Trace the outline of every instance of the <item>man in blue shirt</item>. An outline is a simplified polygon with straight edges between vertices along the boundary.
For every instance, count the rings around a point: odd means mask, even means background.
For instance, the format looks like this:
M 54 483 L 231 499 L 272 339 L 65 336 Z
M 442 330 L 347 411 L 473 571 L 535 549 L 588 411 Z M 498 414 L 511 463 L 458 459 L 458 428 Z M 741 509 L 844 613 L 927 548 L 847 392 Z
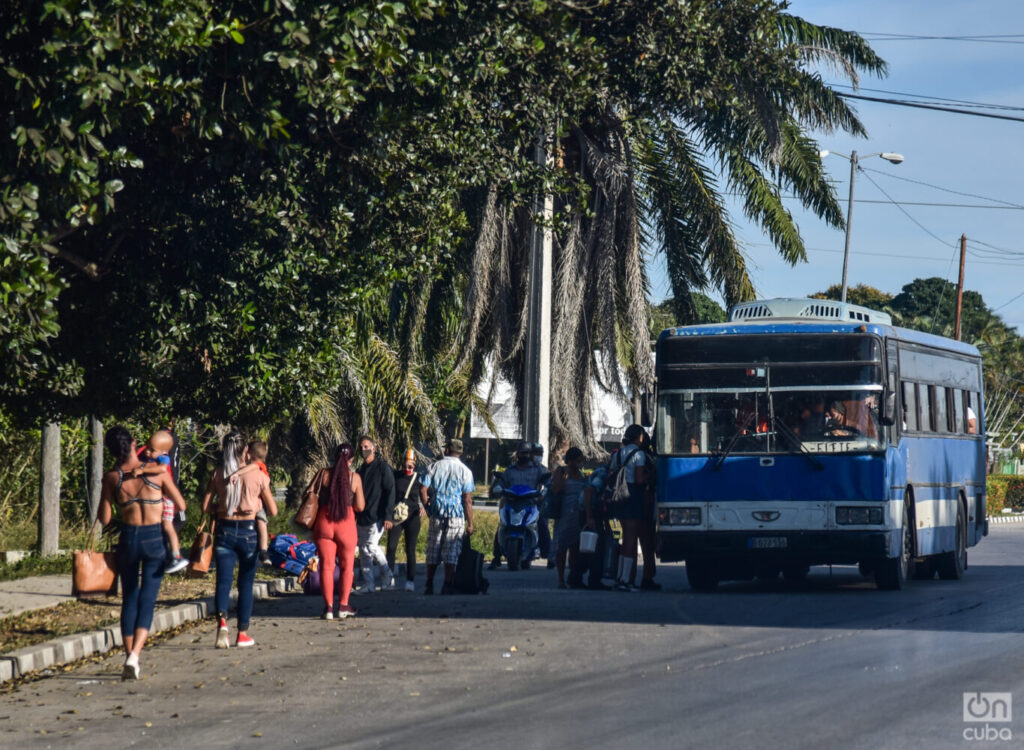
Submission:
M 465 534 L 473 534 L 472 492 L 475 488 L 472 472 L 460 459 L 463 449 L 462 441 L 454 437 L 447 441 L 445 456 L 433 464 L 421 478 L 421 500 L 430 518 L 429 523 L 426 556 L 426 582 L 424 594 L 433 594 L 433 580 L 438 564 L 444 562 L 445 576 L 441 594 L 454 594 L 453 581 Z

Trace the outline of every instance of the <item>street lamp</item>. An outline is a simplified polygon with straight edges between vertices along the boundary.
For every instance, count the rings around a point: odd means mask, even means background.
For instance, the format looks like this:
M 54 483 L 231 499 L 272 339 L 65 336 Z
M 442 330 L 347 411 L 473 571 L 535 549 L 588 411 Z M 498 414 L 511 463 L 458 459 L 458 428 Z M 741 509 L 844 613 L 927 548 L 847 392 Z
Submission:
M 849 156 L 834 151 L 822 150 L 818 155 L 823 159 L 831 154 L 843 157 L 849 161 L 851 166 L 848 203 L 847 215 L 845 231 L 845 242 L 841 294 L 841 302 L 845 303 L 847 296 L 847 279 L 850 243 L 855 174 L 860 160 L 877 156 L 894 164 L 900 164 L 905 160 L 902 154 L 888 152 L 879 152 L 860 157 L 854 149 Z

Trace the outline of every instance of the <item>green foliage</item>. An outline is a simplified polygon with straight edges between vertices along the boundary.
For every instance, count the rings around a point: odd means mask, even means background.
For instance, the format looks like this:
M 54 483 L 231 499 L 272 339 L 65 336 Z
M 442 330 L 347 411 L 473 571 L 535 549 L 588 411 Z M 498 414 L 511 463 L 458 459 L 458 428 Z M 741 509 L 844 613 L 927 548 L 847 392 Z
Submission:
M 651 339 L 656 339 L 665 328 L 683 325 L 688 325 L 725 322 L 728 318 L 727 312 L 714 300 L 704 294 L 694 293 L 691 297 L 694 310 L 694 318 L 685 321 L 678 319 L 675 313 L 675 301 L 670 298 L 657 305 L 651 306 L 649 315 Z
M 864 284 L 858 284 L 847 289 L 847 301 L 852 304 L 860 305 L 874 310 L 885 311 L 893 301 L 893 295 Z M 834 300 L 841 300 L 841 285 L 836 284 L 829 287 L 826 291 L 813 294 L 810 298 Z
M 1024 477 L 1013 475 L 988 475 L 986 483 L 986 494 L 987 514 L 991 516 L 999 516 L 1005 507 L 1017 512 L 1024 511 Z

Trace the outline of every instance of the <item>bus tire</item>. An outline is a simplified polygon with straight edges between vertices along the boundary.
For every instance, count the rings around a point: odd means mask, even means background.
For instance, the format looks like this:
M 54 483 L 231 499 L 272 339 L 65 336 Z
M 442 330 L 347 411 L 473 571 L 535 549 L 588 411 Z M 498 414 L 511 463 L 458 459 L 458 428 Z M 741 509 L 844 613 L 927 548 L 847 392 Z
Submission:
M 935 567 L 941 580 L 958 580 L 962 579 L 967 566 L 966 529 L 966 518 L 963 503 L 958 500 L 957 507 L 956 534 L 955 550 L 937 555 Z
M 791 564 L 782 567 L 782 575 L 785 581 L 790 584 L 803 582 L 807 577 L 810 569 L 808 565 L 795 564 Z
M 708 592 L 714 591 L 717 587 L 719 582 L 717 571 L 713 565 L 707 562 L 698 560 L 686 560 L 686 567 L 687 576 L 690 587 L 695 591 Z
M 878 589 L 883 590 L 902 590 L 907 585 L 911 572 L 913 553 L 913 538 L 914 528 L 911 524 L 909 509 L 905 504 L 903 514 L 903 520 L 900 553 L 897 557 L 883 559 L 875 566 L 875 576 Z
M 934 560 L 928 558 L 914 564 L 913 579 L 922 581 L 933 580 L 936 572 Z

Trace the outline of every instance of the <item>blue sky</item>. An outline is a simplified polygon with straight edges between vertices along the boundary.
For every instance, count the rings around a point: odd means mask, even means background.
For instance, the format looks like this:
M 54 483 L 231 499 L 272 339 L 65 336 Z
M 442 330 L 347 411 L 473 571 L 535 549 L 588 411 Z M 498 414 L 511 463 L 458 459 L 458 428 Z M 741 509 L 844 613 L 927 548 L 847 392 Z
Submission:
M 893 294 L 915 278 L 937 276 L 957 282 L 960 234 L 969 237 L 964 287 L 981 293 L 987 305 L 1024 334 L 1024 297 L 1012 299 L 1024 291 L 1024 122 L 1013 122 L 860 101 L 853 103 L 869 134 L 865 140 L 841 134 L 814 133 L 822 149 L 849 155 L 854 149 L 862 156 L 877 152 L 898 152 L 906 158 L 898 167 L 876 157 L 863 159 L 855 182 L 849 278 L 850 287 L 862 282 Z M 1018 0 L 888 0 L 835 0 L 793 0 L 789 11 L 813 22 L 860 32 L 889 64 L 888 78 L 861 78 L 861 93 L 870 97 L 907 98 L 863 89 L 873 89 L 1024 108 L 1024 4 Z M 841 282 L 844 234 L 800 209 L 798 202 L 788 200 L 807 246 L 808 262 L 792 267 L 782 261 L 760 228 L 747 222 L 737 206 L 732 215 L 759 297 L 805 296 Z M 924 36 L 1023 35 L 1006 43 L 927 40 L 878 40 L 879 34 L 908 34 Z M 845 213 L 851 164 L 835 154 L 824 159 Z M 890 199 L 900 202 L 987 205 L 1013 204 L 1023 208 L 963 208 L 950 206 L 892 205 Z M 669 293 L 664 273 L 652 272 L 652 297 L 659 301 Z M 829 70 L 821 73 L 831 83 L 848 83 Z M 1001 114 L 1024 118 L 1024 112 L 1005 111 Z

